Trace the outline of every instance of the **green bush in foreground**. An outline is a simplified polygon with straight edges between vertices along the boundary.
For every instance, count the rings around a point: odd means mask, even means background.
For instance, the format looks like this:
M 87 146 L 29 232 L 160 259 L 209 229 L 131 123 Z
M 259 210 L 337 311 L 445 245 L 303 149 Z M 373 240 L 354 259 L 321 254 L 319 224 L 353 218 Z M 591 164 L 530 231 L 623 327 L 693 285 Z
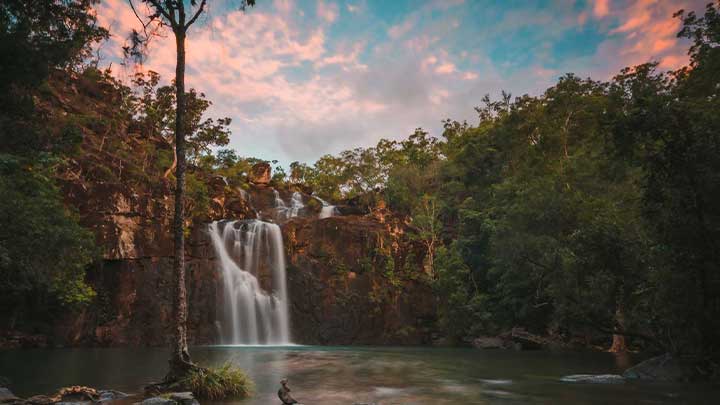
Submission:
M 218 368 L 199 368 L 191 371 L 187 377 L 182 381 L 182 385 L 186 386 L 199 398 L 214 400 L 233 398 L 239 399 L 248 397 L 254 392 L 254 384 L 250 378 L 240 369 L 227 363 Z

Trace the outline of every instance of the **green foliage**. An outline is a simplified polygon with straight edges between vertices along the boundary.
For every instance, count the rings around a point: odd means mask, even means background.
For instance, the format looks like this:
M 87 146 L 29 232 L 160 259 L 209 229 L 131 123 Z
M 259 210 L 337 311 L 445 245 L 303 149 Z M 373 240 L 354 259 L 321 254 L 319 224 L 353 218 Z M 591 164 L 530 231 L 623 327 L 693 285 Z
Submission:
M 89 56 L 92 44 L 107 38 L 107 30 L 97 26 L 95 14 L 91 12 L 91 6 L 98 2 L 93 0 L 53 1 L 37 0 L 7 0 L 0 3 L 0 41 L 3 57 L 0 61 L 0 150 L 10 153 L 31 156 L 39 150 L 48 150 L 51 128 L 45 128 L 35 115 L 35 102 L 32 97 L 34 90 L 42 87 L 52 71 L 56 69 L 72 69 L 77 67 Z
M 175 122 L 176 89 L 174 84 L 164 86 L 160 86 L 160 75 L 150 70 L 147 75 L 143 73 L 137 73 L 132 81 L 139 93 L 131 97 L 137 129 L 146 136 L 160 136 L 172 144 L 174 140 Z M 190 89 L 185 95 L 185 119 L 186 148 L 187 158 L 190 163 L 198 164 L 202 156 L 210 153 L 210 146 L 226 146 L 229 142 L 231 118 L 226 118 L 217 119 L 207 118 L 203 119 L 205 112 L 213 104 L 206 98 L 204 93 L 199 93 L 194 89 Z
M 251 396 L 254 390 L 254 385 L 251 379 L 240 369 L 229 363 L 227 363 L 217 368 L 194 368 L 188 374 L 180 383 L 181 386 L 189 388 L 198 398 L 210 400 L 237 399 L 243 399 Z
M 66 209 L 58 190 L 54 185 L 47 170 L 10 155 L 0 154 L 0 193 L 3 197 L 0 201 L 0 217 L 2 221 L 0 228 L 0 298 L 3 308 L 21 311 L 39 311 L 54 302 L 70 307 L 88 304 L 96 294 L 85 282 L 85 270 L 95 257 L 94 244 L 92 234 L 78 225 L 76 217 Z
M 186 198 L 187 212 L 191 218 L 202 217 L 208 212 L 210 201 L 208 186 L 205 181 L 194 173 L 186 173 Z
M 720 96 L 720 57 L 718 5 L 710 4 L 702 18 L 693 13 L 679 13 L 685 26 L 679 35 L 694 41 L 690 51 L 692 68 L 666 73 L 657 72 L 655 63 L 622 70 L 609 84 L 567 75 L 541 96 L 512 98 L 505 93 L 499 102 L 485 98 L 485 106 L 477 108 L 481 121 L 477 127 L 447 121 L 438 193 L 444 238 L 456 240 L 449 248 L 441 248 L 436 255 L 437 280 L 435 286 L 442 299 L 442 323 L 456 337 L 521 325 L 540 332 L 551 331 L 568 334 L 590 326 L 603 333 L 622 332 L 638 337 L 635 342 L 656 345 L 673 351 L 717 353 L 720 299 L 718 257 L 720 178 Z M 411 187 L 399 182 L 395 192 L 401 196 Z M 413 199 L 392 198 L 401 207 Z

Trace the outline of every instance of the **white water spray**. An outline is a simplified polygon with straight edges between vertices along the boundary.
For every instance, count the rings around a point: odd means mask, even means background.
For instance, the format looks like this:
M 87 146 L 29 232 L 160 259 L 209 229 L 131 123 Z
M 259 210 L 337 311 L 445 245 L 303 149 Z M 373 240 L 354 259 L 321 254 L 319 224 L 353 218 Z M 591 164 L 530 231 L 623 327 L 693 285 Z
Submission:
M 319 213 L 319 219 L 321 219 L 335 216 L 339 214 L 338 210 L 334 205 L 330 205 L 329 203 L 322 199 L 318 197 L 313 195 L 313 197 L 320 201 L 322 205 L 322 207 Z
M 217 256 L 222 275 L 223 291 L 222 305 L 219 311 L 221 344 L 241 344 L 256 345 L 260 344 L 281 345 L 290 343 L 288 302 L 284 251 L 281 231 L 278 225 L 257 220 L 212 222 L 209 227 L 210 234 Z M 261 288 L 261 281 L 266 285 L 266 289 Z
M 301 210 L 305 208 L 302 197 L 302 194 L 296 191 L 292 195 L 290 203 L 290 207 L 287 206 L 280 196 L 279 192 L 277 190 L 273 190 L 274 196 L 274 202 L 276 213 L 275 220 L 286 220 L 291 218 L 296 217 L 300 214 Z

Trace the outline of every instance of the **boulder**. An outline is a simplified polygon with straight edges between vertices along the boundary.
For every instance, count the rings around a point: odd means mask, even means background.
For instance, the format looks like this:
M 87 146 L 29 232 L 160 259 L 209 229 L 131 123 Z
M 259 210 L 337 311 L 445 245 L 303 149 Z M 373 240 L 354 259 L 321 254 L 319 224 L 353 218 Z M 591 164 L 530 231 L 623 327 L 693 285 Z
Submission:
M 144 400 L 139 404 L 144 405 L 177 405 L 177 403 L 173 400 L 168 398 L 162 397 L 152 397 Z
M 111 390 L 101 390 L 99 391 L 98 392 L 98 401 L 101 402 L 110 401 L 128 397 L 128 394 L 119 391 Z
M 492 337 L 482 336 L 472 340 L 473 347 L 480 349 L 502 349 L 507 348 L 502 338 L 496 337 Z
M 36 395 L 26 399 L 26 403 L 32 405 L 48 405 L 53 404 L 57 402 L 54 398 L 46 396 L 47 395 Z
M 192 392 L 178 392 L 170 394 L 170 399 L 173 400 L 179 404 L 184 405 L 199 405 L 199 403 L 193 396 Z
M 4 404 L 7 403 L 14 403 L 18 401 L 20 401 L 20 399 L 13 394 L 8 388 L 0 387 L 0 403 Z
M 687 381 L 692 380 L 698 377 L 697 362 L 690 359 L 685 359 L 673 356 L 668 353 L 644 361 L 628 369 L 623 373 L 623 377 L 634 380 L 663 381 Z
M 265 162 L 255 163 L 252 168 L 249 177 L 250 182 L 259 185 L 266 185 L 270 183 L 271 177 L 271 167 L 269 163 Z

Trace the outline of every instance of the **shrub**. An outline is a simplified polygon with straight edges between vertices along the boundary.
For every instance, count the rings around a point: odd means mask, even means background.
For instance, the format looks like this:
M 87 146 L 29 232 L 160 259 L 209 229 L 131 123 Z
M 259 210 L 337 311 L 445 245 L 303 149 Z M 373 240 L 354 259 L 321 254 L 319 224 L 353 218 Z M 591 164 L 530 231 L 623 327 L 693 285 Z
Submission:
M 254 384 L 250 379 L 242 370 L 226 362 L 224 365 L 218 368 L 197 368 L 190 372 L 186 378 L 182 381 L 182 385 L 186 386 L 199 398 L 212 400 L 229 399 L 231 398 L 238 399 L 249 397 L 252 393 L 254 389 Z

